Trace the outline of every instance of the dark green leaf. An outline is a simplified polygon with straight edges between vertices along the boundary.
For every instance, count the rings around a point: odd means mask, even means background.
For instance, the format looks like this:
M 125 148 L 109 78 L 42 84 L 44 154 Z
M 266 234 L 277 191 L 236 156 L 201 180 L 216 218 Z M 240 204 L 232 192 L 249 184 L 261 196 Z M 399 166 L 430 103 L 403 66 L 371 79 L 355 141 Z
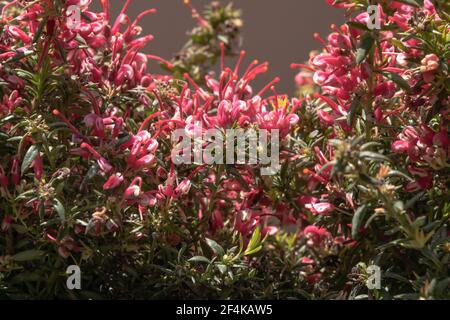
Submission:
M 359 97 L 355 97 L 351 104 L 347 119 L 347 122 L 349 126 L 352 126 L 354 122 L 354 120 L 360 105 L 360 99 Z
M 411 89 L 408 83 L 404 78 L 399 75 L 395 73 L 383 73 L 387 78 L 393 81 L 401 88 L 408 92 L 411 90 Z
M 366 31 L 369 31 L 369 29 L 366 24 L 360 22 L 354 21 L 350 21 L 346 23 L 348 24 L 347 25 L 351 26 L 350 27 Z
M 359 207 L 354 214 L 352 221 L 352 232 L 351 230 L 352 238 L 356 239 L 355 238 L 357 237 L 360 227 L 365 215 L 367 207 L 367 205 L 363 205 Z
M 362 37 L 361 41 L 360 46 L 357 51 L 356 58 L 356 63 L 359 64 L 364 60 L 370 51 L 374 43 L 374 40 L 368 32 L 367 34 L 366 34 Z
M 12 256 L 11 259 L 18 262 L 22 262 L 27 261 L 39 259 L 43 257 L 44 253 L 44 251 L 38 250 L 26 250 L 28 251 L 23 251 Z

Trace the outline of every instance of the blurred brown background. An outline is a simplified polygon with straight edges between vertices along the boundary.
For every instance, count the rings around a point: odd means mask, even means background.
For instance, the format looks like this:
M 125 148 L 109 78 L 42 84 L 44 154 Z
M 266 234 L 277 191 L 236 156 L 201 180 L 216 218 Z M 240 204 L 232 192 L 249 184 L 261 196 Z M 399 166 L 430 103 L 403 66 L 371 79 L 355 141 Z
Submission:
M 276 76 L 281 76 L 281 82 L 277 87 L 280 92 L 291 93 L 294 89 L 294 71 L 290 70 L 290 62 L 302 62 L 308 59 L 308 55 L 311 50 L 320 48 L 320 44 L 312 38 L 315 31 L 325 37 L 330 31 L 329 26 L 333 23 L 339 24 L 344 22 L 344 11 L 328 6 L 325 0 L 233 0 L 234 6 L 242 9 L 244 22 L 243 37 L 243 47 L 247 52 L 247 63 L 255 59 L 270 62 L 270 69 L 268 73 L 260 77 L 256 83 L 258 88 Z M 165 58 L 171 58 L 182 46 L 187 41 L 186 32 L 192 28 L 195 23 L 191 17 L 190 12 L 185 6 L 182 0 L 134 0 L 127 12 L 131 17 L 135 17 L 142 10 L 155 7 L 159 12 L 146 17 L 141 23 L 144 34 L 151 33 L 156 37 L 146 48 L 146 52 L 159 55 Z M 119 12 L 126 0 L 111 0 L 112 11 L 112 18 Z M 191 0 L 194 6 L 200 11 L 209 0 Z M 159 72 L 159 67 L 151 64 L 152 72 Z M 98 1 L 94 0 L 93 4 L 98 8 Z M 231 2 L 224 0 L 220 2 L 226 3 Z M 234 65 L 234 61 L 230 62 Z

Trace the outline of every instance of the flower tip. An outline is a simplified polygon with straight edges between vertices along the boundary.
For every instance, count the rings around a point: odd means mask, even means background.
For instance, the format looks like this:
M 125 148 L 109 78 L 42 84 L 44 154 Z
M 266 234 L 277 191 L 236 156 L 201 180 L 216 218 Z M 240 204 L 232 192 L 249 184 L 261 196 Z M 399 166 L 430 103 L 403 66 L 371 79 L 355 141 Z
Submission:
M 59 110 L 55 109 L 51 112 L 56 116 L 59 116 L 60 114 Z

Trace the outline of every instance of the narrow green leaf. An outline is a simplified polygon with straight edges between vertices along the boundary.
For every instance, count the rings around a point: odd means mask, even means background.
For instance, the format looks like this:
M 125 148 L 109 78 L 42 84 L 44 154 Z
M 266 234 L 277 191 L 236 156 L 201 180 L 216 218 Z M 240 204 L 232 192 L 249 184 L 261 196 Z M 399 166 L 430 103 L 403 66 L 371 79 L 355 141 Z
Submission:
M 262 249 L 262 245 L 261 236 L 260 227 L 258 226 L 253 233 L 252 237 L 250 240 L 246 250 L 245 249 L 244 255 L 250 255 L 255 253 Z
M 16 254 L 11 257 L 11 259 L 18 262 L 22 262 L 27 261 L 39 259 L 43 257 L 44 253 L 44 251 L 38 250 L 26 250 L 28 251 L 23 251 Z
M 39 40 L 39 38 L 42 33 L 43 29 L 46 24 L 48 19 L 46 18 L 44 18 L 40 23 L 37 30 L 36 31 L 34 35 L 33 40 L 32 42 L 35 43 Z
M 245 252 L 245 255 L 249 255 L 256 254 L 258 252 L 262 249 L 262 245 L 260 245 L 255 248 L 251 250 Z
M 354 21 L 351 21 L 347 22 L 347 26 L 348 24 L 350 27 L 366 31 L 370 31 L 366 24 L 360 22 Z
M 226 273 L 228 268 L 227 267 L 226 265 L 222 264 L 218 264 L 216 265 L 219 270 L 222 273 L 220 274 L 224 274 Z
M 383 73 L 387 78 L 393 81 L 401 88 L 408 92 L 411 90 L 411 89 L 408 83 L 403 77 L 398 74 L 394 73 Z
M 359 64 L 364 60 L 369 53 L 374 43 L 374 40 L 368 32 L 367 34 L 366 34 L 362 37 L 361 41 L 360 46 L 357 51 L 356 58 L 356 63 Z
M 359 207 L 354 214 L 352 221 L 352 232 L 351 230 L 352 238 L 356 239 L 355 238 L 357 237 L 360 227 L 365 215 L 367 207 L 367 205 L 363 205 Z
M 202 262 L 210 264 L 208 263 L 212 262 L 207 258 L 203 256 L 195 256 L 191 258 L 187 261 L 192 262 Z
M 359 110 L 360 104 L 360 99 L 359 97 L 355 97 L 351 104 L 347 119 L 347 122 L 349 126 L 352 126 L 358 110 Z
M 224 250 L 218 243 L 211 239 L 205 238 L 207 244 L 215 254 L 219 256 L 223 256 L 224 254 Z
M 363 151 L 359 153 L 359 156 L 363 158 L 375 161 L 385 161 L 390 162 L 391 160 L 387 157 L 381 154 L 375 152 L 367 151 Z
M 402 177 L 406 179 L 411 182 L 412 182 L 415 180 L 412 178 L 407 174 L 403 172 L 396 170 L 390 170 L 387 176 L 387 177 L 398 176 Z
M 65 209 L 61 202 L 57 199 L 54 199 L 55 203 L 54 203 L 53 207 L 57 212 L 62 222 L 65 222 L 66 218 L 65 211 Z
M 21 166 L 21 175 L 29 168 L 36 157 L 39 151 L 38 147 L 35 145 L 31 145 L 24 157 L 24 159 Z

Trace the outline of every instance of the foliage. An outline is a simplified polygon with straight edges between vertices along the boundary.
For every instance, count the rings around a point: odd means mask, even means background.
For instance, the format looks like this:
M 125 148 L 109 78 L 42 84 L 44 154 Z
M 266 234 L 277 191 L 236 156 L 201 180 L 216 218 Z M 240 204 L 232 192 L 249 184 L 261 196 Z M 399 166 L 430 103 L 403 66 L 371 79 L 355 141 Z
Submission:
M 368 30 L 366 9 L 372 0 L 326 1 L 331 5 L 347 10 L 348 23 L 334 29 L 326 40 L 317 35 L 324 51 L 313 53 L 309 62 L 292 66 L 301 69 L 295 80 L 301 87 L 296 98 L 276 93 L 277 78 L 256 93 L 251 86 L 252 79 L 267 70 L 267 63 L 252 62 L 245 72 L 241 72 L 242 51 L 234 68 L 223 66 L 224 56 L 234 52 L 241 23 L 239 11 L 213 2 L 201 15 L 185 0 L 198 24 L 180 55 L 169 61 L 141 51 L 153 37 L 141 35 L 140 20 L 155 10 L 145 10 L 134 20 L 127 16 L 128 0 L 117 19 L 110 16 L 109 0 L 102 0 L 103 12 L 89 12 L 90 0 L 5 1 L 0 24 L 0 221 L 0 297 L 5 298 L 36 298 L 93 299 L 112 298 L 156 299 L 164 298 L 385 299 L 449 299 L 449 236 L 450 200 L 449 187 L 449 95 L 450 25 L 445 1 L 377 1 L 382 22 L 380 30 Z M 262 176 L 260 164 L 208 164 L 175 165 L 170 158 L 177 146 L 170 134 L 180 127 L 193 134 L 202 128 L 244 128 L 279 129 L 281 142 L 280 171 L 274 176 Z M 67 290 L 65 270 L 74 263 L 82 269 L 82 290 Z M 382 269 L 382 288 L 367 289 L 368 267 L 374 264 Z M 148 58 L 159 61 L 174 76 L 163 76 L 146 71 Z M 74 28 L 66 22 L 70 5 L 81 6 L 82 22 Z M 220 57 L 221 69 L 216 80 L 209 71 Z

